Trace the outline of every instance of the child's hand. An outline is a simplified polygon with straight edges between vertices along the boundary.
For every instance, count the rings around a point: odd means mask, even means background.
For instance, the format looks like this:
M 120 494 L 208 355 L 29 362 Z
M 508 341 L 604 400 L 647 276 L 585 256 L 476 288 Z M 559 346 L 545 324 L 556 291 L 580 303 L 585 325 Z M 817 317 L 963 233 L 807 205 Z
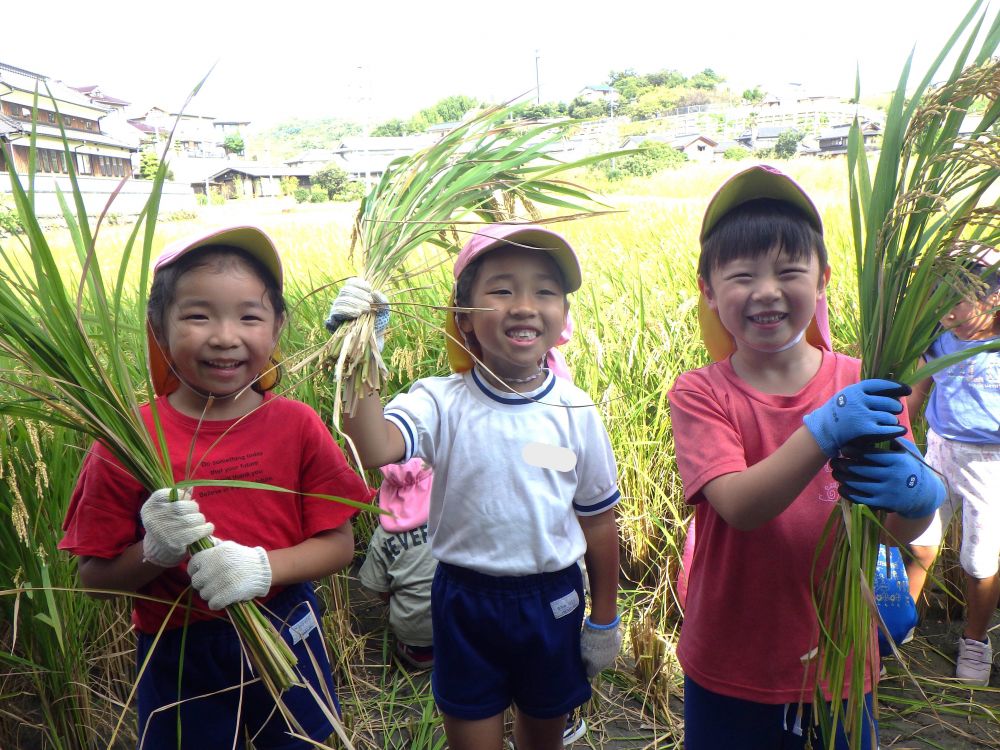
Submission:
M 214 532 L 214 525 L 206 520 L 193 496 L 190 487 L 178 491 L 178 500 L 170 501 L 171 489 L 158 489 L 145 501 L 140 510 L 140 517 L 145 533 L 142 543 L 142 556 L 144 560 L 165 568 L 175 567 L 188 557 L 188 546 Z
M 621 648 L 622 636 L 619 626 L 621 620 L 617 615 L 613 622 L 606 625 L 596 625 L 586 618 L 581 636 L 581 654 L 588 679 L 592 678 L 613 664 Z
M 832 460 L 833 476 L 841 484 L 840 494 L 853 502 L 898 513 L 905 518 L 914 519 L 928 516 L 940 507 L 947 495 L 944 484 L 934 471 L 923 462 L 915 445 L 904 437 L 894 440 L 893 450 L 849 448 L 844 457 Z
M 267 594 L 271 586 L 272 573 L 266 552 L 262 547 L 248 547 L 232 541 L 215 540 L 215 547 L 194 554 L 188 563 L 188 570 L 193 585 L 212 610 L 220 610 L 233 603 L 250 600 Z
M 902 436 L 906 431 L 896 417 L 903 410 L 899 398 L 910 393 L 910 387 L 888 380 L 868 379 L 842 389 L 822 406 L 804 417 L 803 421 L 815 439 L 820 448 L 827 456 L 835 457 L 845 445 L 855 440 L 874 442 Z
M 329 315 L 325 322 L 326 328 L 332 333 L 345 321 L 354 319 L 365 313 L 375 312 L 374 330 L 380 352 L 384 343 L 384 332 L 388 324 L 390 312 L 387 304 L 388 300 L 381 292 L 373 290 L 367 281 L 359 277 L 352 277 L 347 279 L 331 306 Z

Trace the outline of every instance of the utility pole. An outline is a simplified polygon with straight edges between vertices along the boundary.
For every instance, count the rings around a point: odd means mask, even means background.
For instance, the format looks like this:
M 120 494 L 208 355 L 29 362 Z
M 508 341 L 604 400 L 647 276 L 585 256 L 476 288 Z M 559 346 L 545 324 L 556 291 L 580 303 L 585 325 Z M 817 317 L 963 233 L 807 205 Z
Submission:
M 537 48 L 535 51 L 535 63 L 536 85 L 536 104 L 541 105 L 540 90 L 539 65 L 539 51 Z

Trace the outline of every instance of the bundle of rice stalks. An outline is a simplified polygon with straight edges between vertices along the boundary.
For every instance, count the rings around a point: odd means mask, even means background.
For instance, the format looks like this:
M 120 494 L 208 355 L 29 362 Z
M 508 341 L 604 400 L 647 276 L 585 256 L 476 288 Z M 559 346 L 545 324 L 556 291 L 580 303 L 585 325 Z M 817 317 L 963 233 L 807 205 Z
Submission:
M 1000 39 L 1000 17 L 987 26 L 981 0 L 977 0 L 913 92 L 906 94 L 912 57 L 907 61 L 887 113 L 881 151 L 872 177 L 857 118 L 851 128 L 848 156 L 851 216 L 857 263 L 860 307 L 856 324 L 864 378 L 888 378 L 911 384 L 978 351 L 973 349 L 920 366 L 920 359 L 940 332 L 939 321 L 977 283 L 968 270 L 970 263 L 1000 243 L 1000 207 L 990 190 L 1000 176 L 1000 61 L 992 57 Z M 833 721 L 844 721 L 852 747 L 860 747 L 863 721 L 865 671 L 878 660 L 873 650 L 872 622 L 880 622 L 871 589 L 884 514 L 841 499 L 839 513 L 832 514 L 821 548 L 833 540 L 833 559 L 818 586 L 817 605 L 821 625 L 816 702 L 825 699 L 820 686 L 825 681 L 834 697 L 846 689 L 849 699 L 842 715 L 840 701 L 834 701 L 832 717 L 819 713 L 829 749 L 834 746 Z M 954 52 L 956 60 L 945 81 L 932 85 L 946 58 Z M 981 121 L 969 128 L 971 112 L 981 112 Z M 958 49 L 959 40 L 968 33 L 965 43 Z
M 547 152 L 563 135 L 561 123 L 523 125 L 511 122 L 513 106 L 491 107 L 453 129 L 437 143 L 416 154 L 394 160 L 361 203 L 355 222 L 351 248 L 360 256 L 359 273 L 375 290 L 385 291 L 390 285 L 427 269 L 434 262 L 406 271 L 403 265 L 418 247 L 428 245 L 455 252 L 476 228 L 462 226 L 496 221 L 546 223 L 599 212 L 587 189 L 555 177 L 625 152 L 605 153 L 570 162 L 560 162 Z M 367 314 L 339 326 L 319 356 L 333 361 L 338 393 L 334 423 L 338 423 L 342 406 L 352 415 L 362 388 L 377 389 L 388 374 L 375 343 L 374 314 Z M 537 205 L 567 210 L 572 214 L 545 219 L 538 214 Z M 523 209 L 527 217 L 517 215 Z
M 103 213 L 92 233 L 64 130 L 63 143 L 75 210 L 71 209 L 62 191 L 57 195 L 81 266 L 79 278 L 69 278 L 46 240 L 36 215 L 34 201 L 35 133 L 30 145 L 28 190 L 24 190 L 9 149 L 5 154 L 17 212 L 23 231 L 20 254 L 0 249 L 0 353 L 10 364 L 0 371 L 0 384 L 25 397 L 0 404 L 2 413 L 68 427 L 103 443 L 135 478 L 149 489 L 211 484 L 204 480 L 175 482 L 162 433 L 155 443 L 140 415 L 141 400 L 153 402 L 153 388 L 143 364 L 135 362 L 121 338 L 134 340 L 125 329 L 144 319 L 152 241 L 166 167 L 162 162 L 150 195 L 124 248 L 115 284 L 105 282 L 95 256 L 95 241 Z M 298 680 L 293 652 L 253 602 L 243 602 L 226 609 L 260 678 L 275 696 Z M 126 288 L 126 272 L 142 228 L 144 233 L 138 260 L 141 266 L 140 292 L 131 309 Z M 263 487 L 254 483 L 221 481 L 216 483 L 244 487 Z M 207 548 L 212 543 L 205 539 L 192 547 L 192 552 Z M 143 382 L 134 373 L 145 373 Z

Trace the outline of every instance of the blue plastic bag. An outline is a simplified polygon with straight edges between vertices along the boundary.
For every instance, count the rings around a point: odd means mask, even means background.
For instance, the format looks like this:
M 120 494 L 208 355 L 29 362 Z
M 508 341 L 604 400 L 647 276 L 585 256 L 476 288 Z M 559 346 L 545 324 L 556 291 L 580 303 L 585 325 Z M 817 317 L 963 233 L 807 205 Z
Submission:
M 916 606 L 909 592 L 909 584 L 904 561 L 899 548 L 880 544 L 874 579 L 873 589 L 878 610 L 894 642 L 898 645 L 908 640 L 910 635 L 918 620 Z M 892 649 L 886 640 L 884 632 L 879 627 L 878 632 L 879 649 L 882 656 L 891 653 Z

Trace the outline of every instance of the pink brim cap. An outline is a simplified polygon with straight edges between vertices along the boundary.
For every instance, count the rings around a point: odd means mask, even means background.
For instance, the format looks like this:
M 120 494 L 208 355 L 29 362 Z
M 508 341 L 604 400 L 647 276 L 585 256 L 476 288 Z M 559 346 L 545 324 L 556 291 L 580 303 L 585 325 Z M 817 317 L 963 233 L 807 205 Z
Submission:
M 261 228 L 251 225 L 240 225 L 209 230 L 201 234 L 181 239 L 168 245 L 153 264 L 153 273 L 174 263 L 191 251 L 208 246 L 225 246 L 241 249 L 263 264 L 278 282 L 279 288 L 283 285 L 282 265 L 277 250 L 269 236 Z M 147 320 L 147 359 L 155 395 L 167 395 L 178 387 L 179 382 L 172 369 L 165 353 L 156 339 L 151 326 Z M 262 379 L 262 388 L 270 387 L 266 374 Z
M 562 273 L 566 286 L 564 291 L 568 293 L 573 292 L 580 288 L 582 281 L 581 269 L 575 253 L 567 240 L 557 233 L 537 225 L 515 224 L 492 224 L 477 231 L 465 244 L 457 257 L 454 267 L 454 277 L 456 281 L 471 262 L 488 251 L 507 245 L 525 249 L 540 250 L 550 255 Z
M 199 235 L 180 239 L 168 245 L 162 252 L 153 265 L 154 272 L 172 264 L 191 251 L 207 246 L 218 245 L 233 247 L 243 250 L 262 263 L 271 273 L 278 282 L 279 288 L 283 287 L 283 271 L 279 255 L 273 242 L 263 229 L 252 225 L 242 225 L 211 229 Z
M 458 279 L 472 261 L 489 251 L 504 246 L 510 246 L 540 250 L 547 253 L 559 267 L 564 279 L 567 293 L 578 290 L 582 282 L 582 274 L 575 252 L 567 241 L 557 233 L 537 225 L 517 224 L 491 224 L 477 231 L 465 244 L 457 257 L 454 267 L 454 279 Z M 461 343 L 464 338 L 458 327 L 454 311 L 448 311 L 445 324 L 446 349 L 451 367 L 454 372 L 466 372 L 474 366 L 474 359 Z M 572 328 L 571 320 L 567 319 L 567 328 L 563 333 L 557 345 L 568 341 Z M 449 304 L 455 305 L 454 290 Z M 556 365 L 560 370 L 568 372 L 565 367 Z

